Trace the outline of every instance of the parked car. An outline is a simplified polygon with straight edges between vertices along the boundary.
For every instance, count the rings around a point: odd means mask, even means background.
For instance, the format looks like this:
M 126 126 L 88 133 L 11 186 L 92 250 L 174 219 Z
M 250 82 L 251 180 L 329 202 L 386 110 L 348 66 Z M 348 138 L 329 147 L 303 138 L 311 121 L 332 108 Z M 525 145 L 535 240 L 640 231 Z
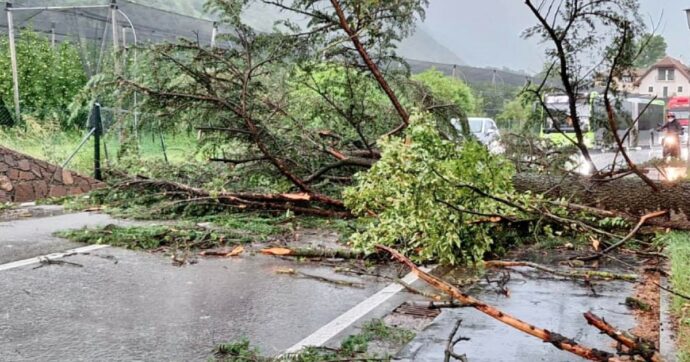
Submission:
M 500 133 L 494 120 L 490 118 L 474 117 L 469 117 L 468 121 L 471 133 L 483 144 L 487 146 L 491 150 L 499 146 L 501 139 Z M 461 125 L 458 119 L 452 119 L 451 123 L 460 133 L 461 129 Z

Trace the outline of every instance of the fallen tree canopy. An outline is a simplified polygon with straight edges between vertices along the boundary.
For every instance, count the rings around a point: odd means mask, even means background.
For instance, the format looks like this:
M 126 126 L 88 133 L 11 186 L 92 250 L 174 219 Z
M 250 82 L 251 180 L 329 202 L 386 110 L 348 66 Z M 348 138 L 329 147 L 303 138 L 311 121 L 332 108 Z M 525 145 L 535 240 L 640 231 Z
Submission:
M 517 192 L 530 192 L 534 194 L 541 194 L 552 199 L 566 199 L 578 204 L 614 212 L 636 219 L 650 212 L 661 210 L 668 210 L 671 214 L 669 219 L 658 218 L 649 220 L 647 224 L 678 229 L 690 230 L 690 182 L 665 183 L 657 182 L 658 191 L 655 191 L 640 179 L 635 177 L 626 177 L 618 179 L 599 180 L 583 177 L 546 175 L 533 173 L 516 173 L 513 178 L 513 184 Z

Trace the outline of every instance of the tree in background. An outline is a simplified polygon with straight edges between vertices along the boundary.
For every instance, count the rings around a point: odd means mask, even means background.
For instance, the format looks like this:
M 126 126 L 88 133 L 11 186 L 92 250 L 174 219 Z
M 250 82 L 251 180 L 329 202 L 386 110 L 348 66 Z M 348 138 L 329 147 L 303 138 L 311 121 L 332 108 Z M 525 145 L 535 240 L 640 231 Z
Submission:
M 435 97 L 452 102 L 456 106 L 463 110 L 466 114 L 471 115 L 477 113 L 477 100 L 469 86 L 462 81 L 458 79 L 446 76 L 440 71 L 434 68 L 432 68 L 421 73 L 412 76 L 412 80 L 422 83 L 430 89 Z
M 25 113 L 29 112 L 43 119 L 48 117 L 58 119 L 65 122 L 67 118 L 66 111 L 73 98 L 88 81 L 82 65 L 77 48 L 68 42 L 63 42 L 53 49 L 49 40 L 30 30 L 24 30 L 21 37 L 17 39 L 17 52 L 21 105 Z M 9 56 L 1 56 L 0 61 L 0 69 L 4 70 L 0 75 L 0 99 L 10 108 L 13 101 L 12 76 Z M 9 54 L 9 39 L 3 35 L 0 39 L 0 54 Z
M 504 109 L 506 102 L 515 97 L 520 91 L 520 87 L 503 84 L 498 84 L 484 83 L 482 84 L 475 84 L 472 86 L 475 96 L 478 100 L 477 105 L 476 114 L 494 118 Z
M 665 38 L 662 35 L 647 33 L 642 36 L 637 43 L 639 54 L 634 62 L 634 66 L 640 68 L 647 68 L 655 63 L 666 55 L 667 45 Z
M 533 92 L 523 90 L 511 100 L 505 104 L 501 112 L 496 116 L 496 120 L 501 128 L 511 129 L 517 131 L 535 131 L 540 124 L 541 118 L 539 107 L 537 107 L 538 100 Z

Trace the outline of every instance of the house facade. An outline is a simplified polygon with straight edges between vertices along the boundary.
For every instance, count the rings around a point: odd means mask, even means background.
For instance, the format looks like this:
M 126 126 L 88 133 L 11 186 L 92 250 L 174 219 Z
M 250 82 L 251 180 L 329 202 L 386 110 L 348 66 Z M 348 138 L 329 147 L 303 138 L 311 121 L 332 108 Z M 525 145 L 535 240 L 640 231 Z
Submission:
M 676 96 L 690 96 L 690 69 L 677 59 L 667 56 L 662 59 L 647 69 L 641 72 L 635 72 L 636 79 L 634 80 L 632 88 L 628 85 L 633 76 L 629 77 L 623 76 L 619 83 L 619 89 L 632 93 L 645 95 L 656 96 L 661 99 L 666 99 Z

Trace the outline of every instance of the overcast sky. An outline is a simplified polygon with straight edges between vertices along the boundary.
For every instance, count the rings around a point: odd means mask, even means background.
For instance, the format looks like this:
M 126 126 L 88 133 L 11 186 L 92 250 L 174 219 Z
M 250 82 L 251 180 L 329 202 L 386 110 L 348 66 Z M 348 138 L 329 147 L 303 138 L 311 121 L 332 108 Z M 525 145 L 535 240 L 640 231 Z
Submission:
M 424 26 L 437 40 L 453 51 L 468 64 L 478 66 L 506 67 L 518 70 L 525 70 L 531 73 L 538 72 L 544 62 L 544 51 L 534 40 L 525 40 L 521 38 L 522 31 L 535 23 L 535 19 L 522 0 L 431 0 Z M 690 0 L 640 0 L 642 14 L 648 24 L 661 21 L 657 32 L 665 37 L 669 45 L 668 50 L 669 55 L 680 58 L 688 64 L 690 59 L 690 32 L 683 9 L 690 8 Z

